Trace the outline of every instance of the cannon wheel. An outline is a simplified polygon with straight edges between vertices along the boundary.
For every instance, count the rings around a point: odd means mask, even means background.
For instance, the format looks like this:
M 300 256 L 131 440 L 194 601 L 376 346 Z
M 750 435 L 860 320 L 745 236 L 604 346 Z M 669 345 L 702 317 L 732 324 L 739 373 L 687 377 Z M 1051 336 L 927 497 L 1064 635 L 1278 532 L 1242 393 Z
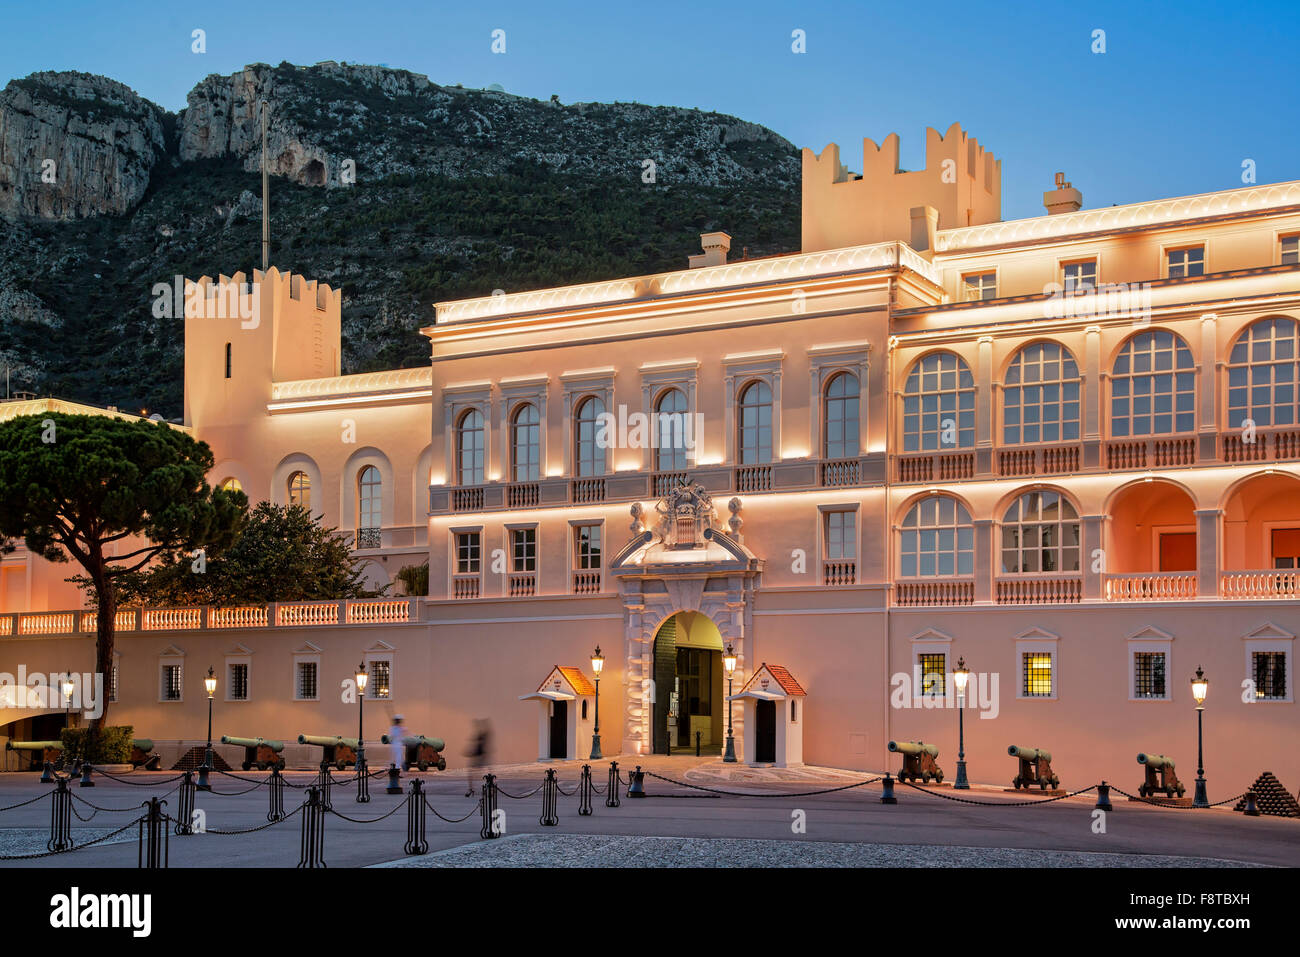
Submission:
M 420 762 L 417 766 L 419 771 L 424 772 L 428 770 L 428 762 Z
M 344 771 L 347 766 L 346 762 L 342 761 L 336 761 L 335 766 L 338 771 Z
M 1012 781 L 1013 789 L 1020 789 L 1021 785 L 1021 778 L 1018 774 Z
M 1148 795 L 1146 785 L 1144 784 L 1139 786 L 1139 796 L 1145 799 Z
M 241 765 L 241 769 L 246 772 L 250 770 L 251 766 L 250 762 L 244 761 Z
M 934 776 L 934 780 L 936 784 L 941 784 L 943 779 L 943 772 L 939 772 Z
M 928 784 L 930 780 L 930 774 L 927 772 L 922 772 L 921 777 L 922 784 Z
M 1039 785 L 1040 783 L 1040 789 L 1044 791 L 1048 789 L 1050 782 L 1046 780 L 1040 780 Z

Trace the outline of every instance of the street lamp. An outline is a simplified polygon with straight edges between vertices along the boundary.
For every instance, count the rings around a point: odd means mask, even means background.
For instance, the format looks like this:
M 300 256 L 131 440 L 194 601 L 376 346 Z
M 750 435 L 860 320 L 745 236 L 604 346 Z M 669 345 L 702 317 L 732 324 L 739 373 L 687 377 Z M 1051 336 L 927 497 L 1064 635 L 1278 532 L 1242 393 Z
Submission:
M 1203 704 L 1208 692 L 1208 679 L 1204 675 L 1202 668 L 1198 665 L 1197 671 L 1191 679 L 1192 694 L 1197 704 L 1198 728 L 1198 772 L 1194 790 L 1193 807 L 1206 808 L 1210 806 L 1207 795 L 1203 764 Z
M 728 699 L 727 703 L 728 719 L 726 746 L 723 761 L 727 763 L 736 763 L 737 759 L 735 752 L 732 721 L 732 683 L 737 663 L 737 657 L 734 652 L 732 645 L 728 642 L 723 658 L 723 663 L 728 685 Z
M 355 763 L 358 786 L 356 803 L 365 803 L 370 800 L 368 789 L 368 780 L 366 776 L 365 755 L 363 736 L 363 725 L 365 692 L 368 682 L 368 676 L 364 662 L 358 665 L 355 677 L 358 690 L 358 738 Z
M 65 726 L 70 729 L 72 726 L 70 712 L 72 696 L 75 690 L 75 684 L 70 674 L 65 674 L 61 683 L 61 689 L 65 698 Z M 76 766 L 80 766 L 80 748 L 77 751 Z M 78 768 L 74 766 L 71 773 L 77 773 Z
M 957 696 L 957 706 L 959 721 L 959 747 L 956 779 L 954 783 L 954 789 L 969 789 L 964 750 L 964 723 L 965 691 L 971 673 L 965 666 L 964 657 L 960 657 L 957 666 L 952 673 Z
M 599 685 L 604 663 L 599 644 L 591 656 L 591 665 L 595 680 L 596 691 L 595 700 L 595 719 L 590 760 L 602 760 L 599 727 Z
M 209 704 L 207 740 L 203 764 L 199 767 L 199 780 L 197 786 L 198 790 L 211 791 L 209 775 L 213 766 L 214 758 L 212 750 L 212 724 L 213 702 L 214 695 L 217 685 L 214 669 L 210 666 L 204 682 Z

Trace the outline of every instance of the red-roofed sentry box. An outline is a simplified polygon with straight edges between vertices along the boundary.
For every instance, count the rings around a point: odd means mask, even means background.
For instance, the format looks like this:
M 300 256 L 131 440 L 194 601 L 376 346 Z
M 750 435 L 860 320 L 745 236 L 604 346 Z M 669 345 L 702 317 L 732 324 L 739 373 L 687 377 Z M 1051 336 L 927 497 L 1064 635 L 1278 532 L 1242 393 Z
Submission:
M 739 692 L 727 700 L 742 700 L 744 709 L 744 727 L 749 731 L 744 737 L 744 762 L 752 766 L 796 767 L 802 765 L 802 729 L 805 718 L 804 709 L 806 691 L 785 667 L 763 662 Z

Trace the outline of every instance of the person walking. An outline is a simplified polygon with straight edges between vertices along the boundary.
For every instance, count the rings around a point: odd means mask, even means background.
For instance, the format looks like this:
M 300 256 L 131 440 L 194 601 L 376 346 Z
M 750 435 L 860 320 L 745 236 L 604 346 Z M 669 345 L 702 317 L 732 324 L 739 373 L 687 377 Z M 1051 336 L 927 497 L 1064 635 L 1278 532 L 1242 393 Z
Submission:
M 482 768 L 488 765 L 490 758 L 490 725 L 486 719 L 475 719 L 476 732 L 472 738 L 465 756 L 469 759 L 467 765 L 467 789 L 466 796 L 471 797 L 474 793 L 474 782 Z
M 392 764 L 399 770 L 403 770 L 405 751 L 404 741 L 405 731 L 402 715 L 398 714 L 393 717 L 393 723 L 389 730 L 388 735 L 390 744 Z

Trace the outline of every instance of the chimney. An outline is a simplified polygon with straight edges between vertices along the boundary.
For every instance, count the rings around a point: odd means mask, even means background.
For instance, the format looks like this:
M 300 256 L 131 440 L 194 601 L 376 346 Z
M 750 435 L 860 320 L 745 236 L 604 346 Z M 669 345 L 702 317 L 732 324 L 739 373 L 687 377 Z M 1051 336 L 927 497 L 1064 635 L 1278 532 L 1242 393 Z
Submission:
M 1044 206 L 1049 214 L 1053 215 L 1078 211 L 1082 206 L 1082 196 L 1080 191 L 1073 188 L 1069 182 L 1065 181 L 1064 172 L 1056 172 L 1055 177 L 1056 189 L 1044 193 L 1043 198 Z
M 911 228 L 911 237 L 910 244 L 915 252 L 933 254 L 939 213 L 936 208 L 929 206 L 919 206 L 910 208 Z
M 703 252 L 689 257 L 688 262 L 688 268 L 695 268 L 725 265 L 727 258 L 727 254 L 730 248 L 731 238 L 727 232 L 718 232 L 702 233 L 700 237 Z

